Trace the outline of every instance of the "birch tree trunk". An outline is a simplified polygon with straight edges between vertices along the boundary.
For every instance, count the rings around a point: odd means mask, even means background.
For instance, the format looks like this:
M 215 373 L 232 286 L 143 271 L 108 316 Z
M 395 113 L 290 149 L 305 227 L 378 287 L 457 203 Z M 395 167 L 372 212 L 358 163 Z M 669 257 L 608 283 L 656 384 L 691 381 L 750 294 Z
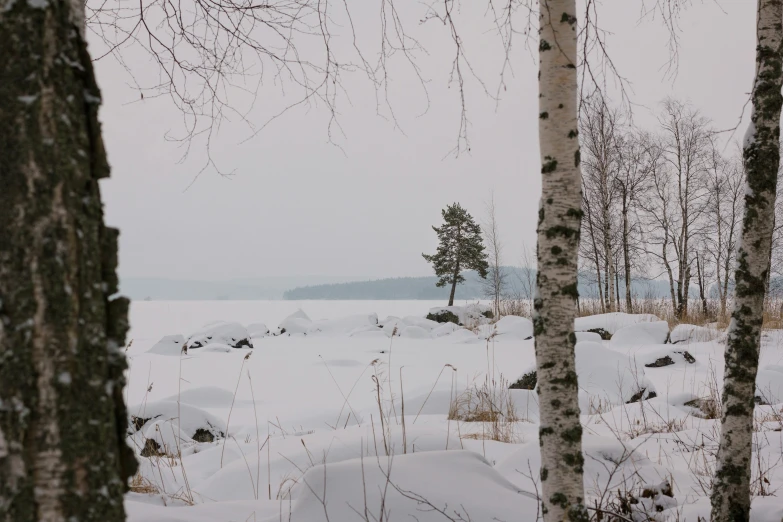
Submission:
M 758 366 L 763 309 L 773 228 L 777 179 L 780 156 L 779 144 L 783 78 L 781 52 L 783 48 L 783 6 L 780 0 L 758 0 L 756 74 L 752 96 L 753 107 L 750 127 L 746 135 L 743 152 L 747 183 L 741 241 L 737 256 L 735 299 L 725 354 L 722 430 L 712 494 L 712 522 L 747 522 L 750 517 L 750 491 L 755 383 Z
M 626 313 L 633 313 L 633 308 L 631 288 L 632 283 L 629 241 L 628 210 L 627 211 L 626 195 L 624 194 L 622 215 L 623 223 L 623 254 L 625 269 L 625 289 Z
M 66 0 L 30 1 L 0 0 L 0 193 L 0 422 L 0 521 L 124 521 L 123 494 L 137 464 L 125 440 L 127 416 L 123 400 L 125 358 L 122 350 L 127 329 L 127 299 L 109 297 L 117 292 L 117 231 L 104 227 L 98 179 L 109 175 L 97 114 L 100 98 L 83 35 L 83 4 Z
M 575 341 L 574 322 L 578 293 L 577 289 L 578 257 L 582 198 L 577 116 L 577 24 L 575 0 L 542 0 L 540 7 L 539 83 L 540 103 L 539 135 L 542 165 L 542 198 L 539 211 L 537 256 L 538 260 L 537 293 L 534 305 L 535 342 L 540 410 L 540 423 L 542 510 L 545 522 L 588 521 L 584 500 L 582 438 L 574 348 Z

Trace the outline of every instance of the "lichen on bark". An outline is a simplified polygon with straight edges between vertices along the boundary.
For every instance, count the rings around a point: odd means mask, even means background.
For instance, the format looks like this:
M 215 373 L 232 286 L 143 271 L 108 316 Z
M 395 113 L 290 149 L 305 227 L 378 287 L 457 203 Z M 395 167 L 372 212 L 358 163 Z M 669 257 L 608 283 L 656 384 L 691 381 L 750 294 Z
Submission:
M 109 175 L 97 114 L 100 96 L 80 25 L 83 16 L 71 11 L 79 2 L 49 0 L 45 2 L 10 1 L 0 11 L 0 133 L 0 275 L 0 426 L 5 448 L 0 454 L 0 521 L 124 521 L 122 498 L 129 476 L 137 470 L 134 455 L 125 442 L 126 413 L 122 395 L 126 362 L 121 350 L 127 329 L 127 300 L 111 297 L 117 290 L 117 231 L 104 227 L 98 180 Z
M 783 79 L 782 67 L 783 37 L 783 8 L 780 0 L 758 0 L 756 74 L 752 96 L 751 124 L 742 150 L 747 184 L 741 244 L 737 254 L 735 298 L 725 353 L 725 370 L 722 402 L 721 437 L 711 498 L 713 522 L 746 522 L 750 520 L 750 488 L 755 388 L 759 357 L 763 316 L 763 303 L 767 287 L 780 151 L 779 145 Z
M 548 116 L 538 118 L 542 164 L 542 201 L 537 230 L 538 237 L 537 260 L 537 293 L 534 303 L 534 325 L 541 426 L 539 432 L 542 461 L 542 512 L 545 522 L 580 521 L 589 519 L 584 504 L 583 463 L 581 444 L 582 427 L 580 423 L 573 333 L 577 297 L 577 261 L 582 199 L 577 132 L 577 81 L 575 64 L 577 59 L 576 8 L 574 0 L 546 0 L 541 2 L 539 61 L 539 114 Z

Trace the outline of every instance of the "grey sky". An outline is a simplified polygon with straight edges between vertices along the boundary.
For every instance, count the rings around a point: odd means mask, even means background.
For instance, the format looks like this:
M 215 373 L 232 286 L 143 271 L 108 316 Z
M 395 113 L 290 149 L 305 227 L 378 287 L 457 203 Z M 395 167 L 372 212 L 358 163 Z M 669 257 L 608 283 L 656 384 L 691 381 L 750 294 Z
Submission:
M 419 117 L 427 102 L 410 69 L 395 70 L 392 98 L 403 133 L 375 113 L 375 100 L 369 83 L 359 75 L 344 79 L 352 102 L 342 99 L 340 121 L 347 137 L 337 139 L 345 153 L 327 142 L 327 113 L 322 106 L 292 111 L 253 139 L 241 144 L 250 132 L 239 123 L 224 123 L 213 147 L 222 166 L 238 170 L 230 180 L 207 171 L 186 191 L 203 160 L 203 151 L 196 147 L 185 164 L 176 164 L 182 151 L 163 137 L 168 130 L 179 131 L 180 116 L 165 98 L 132 103 L 138 98 L 121 67 L 109 59 L 99 62 L 97 71 L 105 102 L 101 113 L 113 178 L 102 183 L 108 223 L 121 228 L 120 271 L 122 276 L 216 280 L 247 277 L 306 275 L 396 276 L 429 274 L 430 270 L 420 253 L 435 250 L 435 236 L 429 227 L 439 221 L 441 208 L 457 200 L 478 218 L 484 217 L 484 203 L 494 189 L 501 233 L 506 246 L 506 263 L 518 263 L 523 244 L 535 245 L 535 218 L 540 190 L 537 133 L 536 68 L 520 39 L 512 56 L 514 72 L 498 106 L 472 81 L 468 83 L 471 153 L 443 159 L 454 145 L 460 116 L 456 88 L 447 84 L 452 51 L 445 28 L 434 24 L 417 25 L 421 14 L 412 9 L 410 25 L 430 53 L 420 58 L 432 102 L 428 113 Z M 668 56 L 666 35 L 657 19 L 639 24 L 639 0 L 606 0 L 600 8 L 600 25 L 609 32 L 610 53 L 620 72 L 632 82 L 636 123 L 650 123 L 650 109 L 669 93 L 691 101 L 721 129 L 735 125 L 752 82 L 756 2 L 741 0 L 697 3 L 681 18 L 680 67 L 675 83 L 663 77 Z M 474 14 L 466 8 L 461 15 L 468 57 L 493 94 L 496 89 L 502 54 L 499 41 L 492 33 L 482 5 Z M 270 82 L 249 117 L 258 124 L 285 105 L 285 100 Z M 130 53 L 128 62 L 143 76 L 156 70 L 140 53 Z M 377 24 L 371 12 L 356 12 L 354 21 L 368 35 Z

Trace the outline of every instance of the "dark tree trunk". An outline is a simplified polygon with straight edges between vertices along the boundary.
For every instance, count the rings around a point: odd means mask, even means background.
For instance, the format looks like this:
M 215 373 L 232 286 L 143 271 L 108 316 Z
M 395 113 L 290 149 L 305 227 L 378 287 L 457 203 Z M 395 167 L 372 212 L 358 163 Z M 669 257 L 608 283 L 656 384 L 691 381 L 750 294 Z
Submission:
M 747 522 L 750 518 L 750 485 L 752 456 L 755 385 L 758 367 L 767 276 L 770 269 L 769 249 L 771 245 L 780 154 L 780 124 L 783 80 L 781 52 L 783 48 L 783 6 L 780 0 L 758 0 L 756 74 L 752 96 L 751 126 L 746 135 L 743 150 L 743 157 L 746 175 L 745 209 L 735 275 L 735 296 L 725 355 L 725 371 L 722 401 L 721 437 L 711 498 L 713 522 Z
M 705 318 L 707 317 L 708 313 L 707 301 L 705 291 L 705 285 L 704 274 L 701 268 L 700 256 L 697 253 L 697 276 L 699 287 L 700 298 L 702 305 L 702 312 Z
M 449 299 L 448 306 L 453 306 L 455 297 L 455 293 L 457 284 L 457 272 L 454 276 Z
M 628 219 L 626 203 L 624 197 L 623 206 L 623 251 L 625 270 L 625 289 L 626 311 L 628 313 L 633 313 L 633 309 L 631 289 L 631 267 L 630 258 L 629 235 Z
M 104 228 L 98 179 L 109 175 L 97 114 L 100 97 L 83 37 L 83 13 L 71 10 L 82 3 L 51 0 L 44 2 L 8 2 L 0 14 L 0 196 L 0 402 L 0 520 L 20 522 L 73 520 L 111 522 L 124 520 L 123 495 L 137 462 L 125 442 L 127 416 L 122 395 L 126 364 L 122 349 L 127 329 L 128 300 L 109 297 L 117 292 L 117 230 Z

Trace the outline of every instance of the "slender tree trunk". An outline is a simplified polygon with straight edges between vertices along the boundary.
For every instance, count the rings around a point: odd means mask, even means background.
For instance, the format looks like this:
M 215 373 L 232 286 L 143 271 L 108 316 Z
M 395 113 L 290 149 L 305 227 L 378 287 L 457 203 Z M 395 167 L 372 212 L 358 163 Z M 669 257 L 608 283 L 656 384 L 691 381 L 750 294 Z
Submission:
M 596 269 L 597 285 L 599 296 L 599 301 L 602 313 L 606 311 L 604 296 L 602 286 L 601 269 L 599 256 L 592 218 L 592 214 L 589 201 L 583 200 L 586 204 L 589 229 L 591 242 L 593 247 L 594 260 Z
M 697 253 L 697 277 L 699 286 L 700 298 L 702 305 L 702 313 L 706 319 L 708 313 L 706 296 L 705 291 L 705 285 L 704 274 L 701 267 L 700 257 Z
M 616 302 L 616 308 L 615 306 L 616 311 L 620 311 L 620 288 L 619 273 L 616 269 L 615 272 L 615 283 L 616 299 L 615 304 Z
M 756 74 L 752 97 L 753 107 L 750 128 L 746 135 L 743 152 L 747 183 L 741 241 L 737 256 L 735 298 L 725 354 L 722 430 L 712 494 L 712 522 L 747 522 L 750 518 L 750 492 L 755 384 L 757 374 L 764 300 L 772 236 L 780 152 L 779 144 L 783 78 L 781 52 L 783 48 L 783 6 L 780 0 L 758 0 Z
M 539 131 L 542 167 L 542 195 L 538 224 L 538 249 L 537 296 L 534 307 L 535 344 L 540 408 L 540 424 L 542 511 L 545 522 L 581 522 L 589 520 L 584 502 L 582 438 L 574 348 L 575 343 L 574 324 L 576 309 L 579 241 L 582 199 L 577 114 L 577 25 L 575 0 L 542 0 L 540 20 L 539 74 L 540 108 Z
M 117 231 L 104 227 L 98 180 L 109 173 L 97 115 L 100 98 L 83 35 L 83 4 L 69 1 L 25 2 L 0 0 L 0 183 L 0 407 L 0 521 L 123 521 L 123 493 L 137 465 L 125 438 L 127 416 L 123 399 L 125 360 L 122 350 L 127 329 L 127 299 L 109 297 L 117 292 Z
M 456 271 L 453 275 L 453 281 L 452 285 L 449 299 L 448 306 L 453 306 L 454 302 L 457 283 L 457 276 L 459 275 L 459 271 Z
M 676 315 L 678 309 L 678 305 L 676 296 L 675 292 L 673 275 L 670 263 L 669 263 L 666 251 L 667 243 L 665 240 L 662 247 L 662 258 L 668 277 L 672 304 L 672 308 Z
M 623 251 L 625 270 L 625 289 L 626 311 L 628 313 L 633 313 L 633 309 L 631 289 L 632 280 L 631 275 L 630 251 L 629 244 L 629 232 L 627 211 L 625 199 L 624 198 L 623 207 Z

